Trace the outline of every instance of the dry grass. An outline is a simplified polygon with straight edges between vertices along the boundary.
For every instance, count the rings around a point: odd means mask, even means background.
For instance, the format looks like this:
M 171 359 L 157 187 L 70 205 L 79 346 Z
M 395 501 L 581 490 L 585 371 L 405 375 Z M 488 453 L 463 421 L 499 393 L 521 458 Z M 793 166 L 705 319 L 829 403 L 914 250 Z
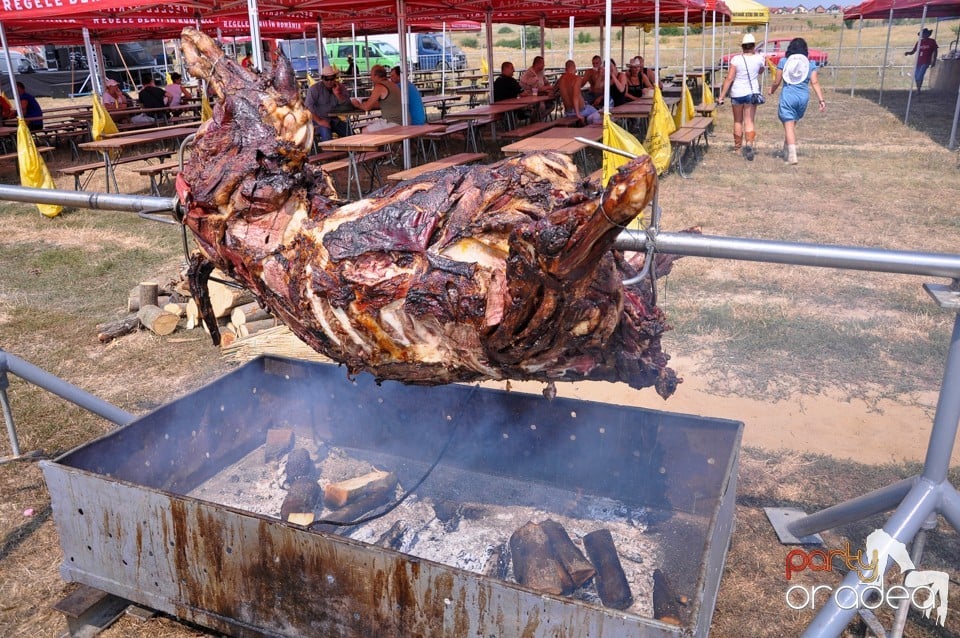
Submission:
M 828 114 L 810 113 L 800 126 L 801 164 L 789 168 L 773 155 L 782 134 L 773 103 L 761 108 L 759 156 L 752 164 L 730 153 L 730 111 L 722 108 L 710 150 L 687 181 L 671 174 L 661 182 L 665 230 L 699 225 L 710 234 L 949 252 L 957 252 L 960 181 L 956 155 L 944 149 L 955 96 L 922 96 L 909 126 L 902 125 L 902 94 L 886 94 L 882 108 L 862 93 L 855 96 L 825 72 Z M 667 351 L 698 355 L 698 375 L 709 378 L 715 394 L 740 393 L 769 398 L 793 394 L 813 403 L 821 389 L 857 397 L 892 397 L 907 403 L 936 394 L 952 315 L 935 309 L 920 288 L 923 278 L 684 258 L 661 288 L 662 302 L 677 329 L 665 341 Z M 173 279 L 180 265 L 179 238 L 170 228 L 117 213 L 71 212 L 56 220 L 42 219 L 27 206 L 0 204 L 0 346 L 121 407 L 139 414 L 230 368 L 201 336 L 167 340 L 140 333 L 103 347 L 94 339 L 94 324 L 120 315 L 128 289 L 142 279 Z M 735 529 L 711 632 L 717 636 L 796 636 L 813 616 L 808 612 L 791 612 L 784 603 L 783 563 L 787 549 L 778 543 L 760 508 L 767 506 L 797 506 L 811 512 L 917 472 L 916 465 L 865 465 L 792 452 L 746 449 L 742 453 Z M 0 635 L 58 637 L 66 624 L 49 606 L 72 588 L 59 579 L 60 552 L 43 481 L 35 464 L 21 462 L 0 467 Z M 50 457 L 109 430 L 110 425 L 14 379 L 9 390 L 23 450 L 41 449 Z M 958 534 L 942 525 L 929 544 L 928 568 L 949 570 L 953 578 L 948 628 L 942 630 L 912 613 L 908 636 L 960 635 L 960 595 Z M 141 624 L 125 618 L 104 635 L 186 637 L 204 632 L 163 617 Z M 828 533 L 831 548 L 848 538 L 856 545 L 883 520 L 879 517 Z M 837 579 L 817 574 L 816 584 L 835 583 Z M 852 625 L 848 635 L 863 635 L 862 629 Z

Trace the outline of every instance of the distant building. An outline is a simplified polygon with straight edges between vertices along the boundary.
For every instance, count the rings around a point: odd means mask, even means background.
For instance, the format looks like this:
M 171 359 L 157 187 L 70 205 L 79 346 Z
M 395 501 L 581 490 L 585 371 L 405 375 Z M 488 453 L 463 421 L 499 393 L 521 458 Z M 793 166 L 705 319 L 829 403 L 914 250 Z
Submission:
M 841 5 L 834 4 L 829 7 L 828 6 L 827 12 L 831 14 L 840 14 L 844 11 Z

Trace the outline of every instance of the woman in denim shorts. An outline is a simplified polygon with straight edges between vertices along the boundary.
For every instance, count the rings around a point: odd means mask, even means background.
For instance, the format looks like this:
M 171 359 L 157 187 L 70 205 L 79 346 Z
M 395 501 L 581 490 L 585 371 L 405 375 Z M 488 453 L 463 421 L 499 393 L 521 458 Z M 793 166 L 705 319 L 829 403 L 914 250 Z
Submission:
M 754 52 L 756 42 L 752 33 L 748 33 L 743 36 L 741 45 L 743 54 L 731 57 L 729 71 L 722 87 L 717 103 L 722 105 L 728 92 L 731 98 L 734 121 L 734 152 L 743 152 L 746 159 L 752 161 L 755 154 L 754 146 L 756 134 L 755 125 L 756 104 L 753 103 L 752 96 L 761 92 L 759 79 L 765 67 L 764 57 Z M 745 136 L 747 145 L 742 145 Z

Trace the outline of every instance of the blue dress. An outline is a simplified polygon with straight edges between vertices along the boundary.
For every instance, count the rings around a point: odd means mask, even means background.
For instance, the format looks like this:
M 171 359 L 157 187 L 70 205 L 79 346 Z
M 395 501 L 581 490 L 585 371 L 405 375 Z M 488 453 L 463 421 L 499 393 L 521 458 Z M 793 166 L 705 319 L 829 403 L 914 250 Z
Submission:
M 809 60 L 809 71 L 806 78 L 798 84 L 791 84 L 784 82 L 782 86 L 778 110 L 778 116 L 781 122 L 798 121 L 804 116 L 809 99 L 809 86 L 811 74 L 819 68 L 814 61 Z M 777 68 L 782 72 L 787 59 L 786 56 L 779 61 Z

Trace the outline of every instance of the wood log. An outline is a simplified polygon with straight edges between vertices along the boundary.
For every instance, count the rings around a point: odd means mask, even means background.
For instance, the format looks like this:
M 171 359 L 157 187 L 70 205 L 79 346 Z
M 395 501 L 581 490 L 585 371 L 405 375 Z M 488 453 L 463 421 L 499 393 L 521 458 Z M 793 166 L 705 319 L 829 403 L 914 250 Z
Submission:
M 303 448 L 294 448 L 288 455 L 285 470 L 286 477 L 285 482 L 290 485 L 301 479 L 307 479 L 315 481 L 317 477 L 317 469 L 308 451 Z
M 280 515 L 282 520 L 289 520 L 290 514 L 313 514 L 319 505 L 321 492 L 318 484 L 314 480 L 308 479 L 300 479 L 292 484 L 282 504 Z
M 596 570 L 595 583 L 602 602 L 605 606 L 620 609 L 626 609 L 633 603 L 633 599 L 626 576 L 624 572 L 610 531 L 604 528 L 590 533 L 584 536 L 583 541 L 589 558 Z
M 147 305 L 140 308 L 137 314 L 141 324 L 152 331 L 156 334 L 163 336 L 170 334 L 175 330 L 179 322 L 179 316 L 164 311 L 160 308 L 154 305 Z
M 127 305 L 127 313 L 137 312 L 141 306 L 140 299 L 140 286 L 138 285 L 130 290 L 128 294 Z M 157 299 L 157 303 L 155 304 L 162 308 L 165 304 L 174 300 L 174 296 L 166 294 L 166 291 L 161 286 Z
M 235 343 L 237 339 L 237 335 L 233 332 L 229 331 L 221 332 L 220 338 L 221 336 L 219 347 L 224 348 L 231 346 Z
M 218 318 L 229 317 L 231 310 L 235 307 L 250 302 L 253 298 L 252 293 L 241 287 L 229 286 L 220 282 L 211 280 L 208 284 L 209 295 L 214 314 Z M 222 272 L 216 268 L 210 276 L 226 280 L 231 279 Z
M 231 310 L 230 318 L 232 323 L 238 326 L 255 321 L 269 319 L 273 316 L 269 312 L 262 308 L 258 302 L 255 301 L 237 306 Z
M 242 337 L 247 337 L 270 328 L 276 327 L 278 323 L 276 319 L 271 317 L 266 319 L 249 322 L 237 326 L 238 335 Z
M 575 588 L 572 580 L 552 551 L 549 539 L 540 525 L 529 522 L 511 535 L 509 542 L 515 577 L 519 584 L 543 593 L 558 595 L 571 593 Z
M 169 302 L 161 306 L 164 311 L 169 312 L 176 315 L 180 317 L 184 316 L 186 306 L 186 302 Z
M 374 510 L 390 502 L 394 494 L 394 489 L 389 490 L 379 490 L 369 491 L 362 497 L 347 506 L 337 509 L 331 510 L 324 518 L 328 520 L 346 523 L 350 523 L 360 519 Z M 309 526 L 311 530 L 348 535 L 354 529 L 351 525 L 316 524 Z
M 596 571 L 580 550 L 573 542 L 561 524 L 552 520 L 546 520 L 539 524 L 548 537 L 554 555 L 561 563 L 569 575 L 575 587 L 581 587 L 595 575 Z
M 154 281 L 146 281 L 144 282 L 140 282 L 138 288 L 139 308 L 143 308 L 150 305 L 159 307 L 159 283 Z
M 191 298 L 187 303 L 185 310 L 186 323 L 185 326 L 188 329 L 193 329 L 197 327 L 199 322 L 199 310 L 195 300 Z
M 278 458 L 289 451 L 293 447 L 295 439 L 295 435 L 292 428 L 272 428 L 267 431 L 264 446 L 264 462 L 266 463 Z
M 678 603 L 679 599 L 663 572 L 659 568 L 654 570 L 653 575 L 653 588 L 652 599 L 654 618 L 666 623 L 676 625 L 681 625 L 680 607 Z
M 385 492 L 392 496 L 398 481 L 396 475 L 390 472 L 377 470 L 361 476 L 335 483 L 330 483 L 325 486 L 323 499 L 326 506 L 332 509 L 342 508 L 370 494 Z
M 135 331 L 139 328 L 140 322 L 136 312 L 121 319 L 103 323 L 97 325 L 97 338 L 102 343 L 106 343 L 115 339 Z

